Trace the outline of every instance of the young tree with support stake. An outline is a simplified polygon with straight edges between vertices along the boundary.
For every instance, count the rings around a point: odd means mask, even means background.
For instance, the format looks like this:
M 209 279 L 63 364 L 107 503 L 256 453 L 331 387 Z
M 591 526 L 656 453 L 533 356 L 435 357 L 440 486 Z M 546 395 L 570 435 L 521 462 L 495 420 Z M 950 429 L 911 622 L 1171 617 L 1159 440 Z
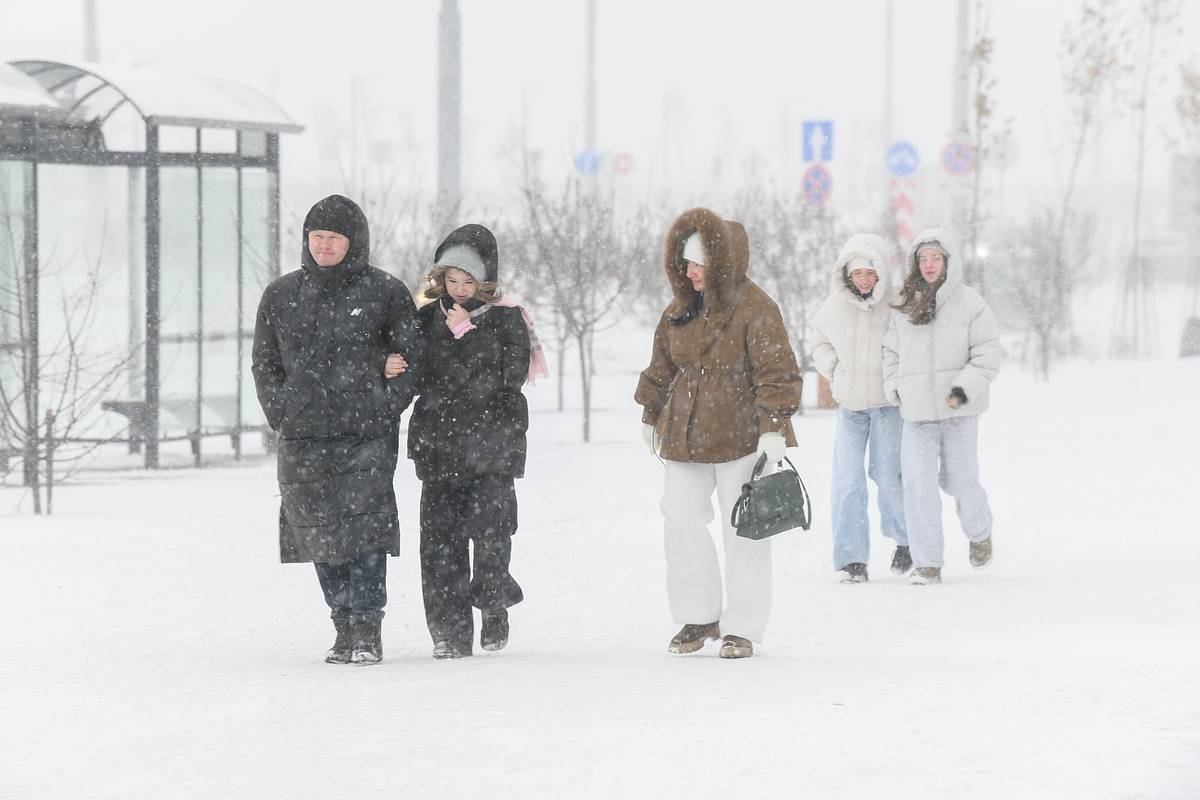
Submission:
M 95 346 L 100 300 L 99 261 L 90 265 L 82 286 L 70 292 L 60 284 L 59 312 L 64 323 L 63 329 L 43 338 L 33 335 L 44 321 L 31 298 L 36 296 L 34 284 L 59 276 L 69 262 L 36 276 L 26 273 L 23 259 L 17 259 L 15 211 L 7 204 L 7 193 L 0 189 L 0 246 L 6 250 L 6 262 L 17 266 L 12 275 L 0 283 L 0 314 L 7 337 L 0 345 L 0 444 L 20 449 L 23 459 L 24 484 L 31 490 L 34 515 L 51 514 L 54 484 L 70 477 L 88 454 L 113 439 L 94 435 L 101 421 L 97 412 L 102 401 L 124 375 L 129 361 L 127 354 L 98 351 Z M 38 337 L 46 340 L 35 348 Z

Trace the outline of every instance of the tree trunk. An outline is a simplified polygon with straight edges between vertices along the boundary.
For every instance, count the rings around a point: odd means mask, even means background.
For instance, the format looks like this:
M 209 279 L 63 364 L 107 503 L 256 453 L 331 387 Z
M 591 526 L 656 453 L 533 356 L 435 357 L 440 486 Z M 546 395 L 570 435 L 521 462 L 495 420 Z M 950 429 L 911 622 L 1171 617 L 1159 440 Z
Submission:
M 576 345 L 578 350 L 581 382 L 582 400 L 582 410 L 583 442 L 590 442 L 590 410 L 591 374 L 588 354 L 589 350 L 586 343 L 586 334 L 576 334 Z
M 557 410 L 560 412 L 564 411 L 565 405 L 565 393 L 564 389 L 565 379 L 565 370 L 566 362 L 565 353 L 567 345 L 567 337 L 564 335 L 558 335 L 556 340 L 557 356 Z
M 38 374 L 33 360 L 26 351 L 25 355 L 23 396 L 25 407 L 24 471 L 25 485 L 31 488 L 33 499 L 34 515 L 42 515 L 39 458 L 39 426 L 36 414 L 38 401 L 37 384 Z
M 55 431 L 54 433 L 55 412 L 51 409 L 47 409 L 45 418 L 46 454 L 45 460 L 46 470 L 46 515 L 52 515 L 52 501 L 54 482 Z

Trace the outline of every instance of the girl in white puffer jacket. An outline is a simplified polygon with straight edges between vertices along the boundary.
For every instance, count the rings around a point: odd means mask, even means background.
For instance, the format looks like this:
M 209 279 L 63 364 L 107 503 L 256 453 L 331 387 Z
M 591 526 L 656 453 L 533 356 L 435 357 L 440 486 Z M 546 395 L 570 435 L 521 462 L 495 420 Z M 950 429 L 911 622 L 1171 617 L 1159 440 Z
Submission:
M 832 268 L 830 293 L 815 318 L 812 358 L 817 370 L 830 382 L 833 396 L 839 403 L 831 482 L 834 569 L 846 572 L 843 583 L 860 583 L 868 580 L 869 539 L 868 490 L 864 461 L 869 450 L 869 475 L 878 487 L 877 500 L 883 534 L 897 542 L 890 569 L 897 574 L 906 574 L 911 568 L 903 504 L 900 457 L 901 421 L 899 410 L 884 394 L 882 371 L 882 343 L 897 296 L 891 287 L 887 242 L 875 234 L 855 234 L 843 246 Z
M 988 565 L 992 556 L 992 515 L 985 490 L 980 483 L 977 447 L 979 415 L 988 408 L 990 384 L 1000 368 L 1001 351 L 996 320 L 987 303 L 975 290 L 963 284 L 955 239 L 947 229 L 931 229 L 917 236 L 910 249 L 900 304 L 892 315 L 883 348 L 884 390 L 891 401 L 898 403 L 904 420 L 901 447 L 905 513 L 914 567 L 912 583 L 940 583 L 944 547 L 939 486 L 955 498 L 959 520 L 970 543 L 970 563 L 978 569 Z

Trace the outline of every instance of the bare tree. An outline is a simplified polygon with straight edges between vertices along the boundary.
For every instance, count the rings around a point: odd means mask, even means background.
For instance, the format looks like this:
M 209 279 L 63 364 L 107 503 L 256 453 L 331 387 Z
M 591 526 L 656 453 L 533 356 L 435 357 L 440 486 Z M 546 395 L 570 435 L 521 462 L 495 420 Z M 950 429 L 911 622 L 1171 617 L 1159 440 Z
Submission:
M 1180 65 L 1180 85 L 1176 99 L 1176 105 L 1181 131 L 1181 148 L 1189 175 L 1188 180 L 1193 186 L 1200 182 L 1200 62 L 1193 61 Z M 1191 296 L 1189 304 L 1189 316 L 1194 318 L 1200 315 L 1200 257 L 1193 255 L 1193 263 L 1191 273 Z M 1182 209 L 1192 241 L 1200 234 L 1200 193 L 1189 195 L 1192 199 L 1190 205 Z M 1184 348 L 1192 351 L 1200 350 L 1200 336 L 1192 330 L 1192 334 L 1197 339 Z M 1195 255 L 1196 250 L 1194 246 L 1190 251 Z
M 100 260 L 91 263 L 81 284 L 76 277 L 68 284 L 63 275 L 71 260 L 57 266 L 49 262 L 38 276 L 28 273 L 17 253 L 17 217 L 22 212 L 9 206 L 6 192 L 0 190 L 0 247 L 6 248 L 6 262 L 15 266 L 14 274 L 0 284 L 0 315 L 6 319 L 2 329 L 9 333 L 0 350 L 0 431 L 8 446 L 19 446 L 23 455 L 25 484 L 32 493 L 34 514 L 51 513 L 54 484 L 70 477 L 86 457 L 112 437 L 97 437 L 101 402 L 123 376 L 130 358 L 117 346 L 106 348 L 96 343 L 100 329 Z M 48 333 L 45 323 L 48 317 L 36 308 L 34 284 L 53 280 L 57 283 L 62 328 Z
M 1110 350 L 1115 354 L 1136 356 L 1153 355 L 1157 348 L 1154 341 L 1156 324 L 1151 290 L 1152 280 L 1148 265 L 1141 255 L 1141 217 L 1145 167 L 1148 109 L 1156 84 L 1153 79 L 1160 61 L 1157 57 L 1166 37 L 1180 33 L 1177 26 L 1181 11 L 1180 0 L 1143 0 L 1138 31 L 1144 46 L 1143 55 L 1138 64 L 1137 80 L 1129 99 L 1129 106 L 1135 117 L 1137 129 L 1137 150 L 1134 199 L 1132 213 L 1132 250 L 1125 274 L 1123 292 L 1119 301 Z
M 1121 22 L 1116 0 L 1083 0 L 1079 18 L 1065 26 L 1061 39 L 1059 61 L 1071 134 L 1067 177 L 1058 206 L 1055 228 L 1055 239 L 1060 241 L 1068 224 L 1082 158 L 1100 123 L 1108 117 L 1114 92 L 1131 67 L 1122 57 L 1130 47 L 1130 32 Z
M 1008 293 L 1022 314 L 1037 376 L 1048 381 L 1053 359 L 1070 348 L 1072 340 L 1071 305 L 1084 261 L 1080 256 L 1089 241 L 1084 234 L 1095 226 L 1092 213 L 1075 208 L 1080 165 L 1100 126 L 1110 112 L 1116 91 L 1130 67 L 1121 57 L 1129 48 L 1129 31 L 1120 18 L 1116 0 L 1083 0 L 1078 18 L 1063 28 L 1059 58 L 1069 130 L 1066 179 L 1053 205 L 1035 209 L 1022 227 L 1015 230 L 1004 255 L 1009 260 Z
M 811 204 L 800 193 L 759 186 L 749 187 L 740 192 L 735 203 L 738 217 L 746 225 L 751 247 L 751 277 L 765 289 L 778 304 L 804 370 L 809 371 L 812 367 L 807 358 L 808 341 L 812 333 L 812 320 L 828 292 L 829 272 L 846 234 L 826 205 Z
M 1008 260 L 1008 280 L 1004 285 L 1011 296 L 1007 298 L 1016 307 L 1024 323 L 1025 351 L 1037 377 L 1048 381 L 1053 359 L 1070 346 L 1069 333 L 1062 330 L 1062 312 L 1060 298 L 1072 296 L 1071 287 L 1080 280 L 1091 258 L 1096 229 L 1095 215 L 1078 213 L 1071 214 L 1071 227 L 1061 230 L 1055 209 L 1045 207 L 1034 211 L 1024 225 L 1005 234 L 1006 250 L 1000 254 Z M 1063 292 L 1056 283 L 1064 279 L 1070 283 Z
M 586 184 L 578 175 L 566 180 L 558 192 L 550 194 L 538 175 L 526 165 L 523 191 L 529 238 L 545 286 L 549 288 L 550 308 L 561 345 L 570 339 L 577 353 L 583 410 L 582 431 L 583 441 L 590 441 L 592 382 L 595 372 L 593 349 L 596 334 L 614 327 L 627 314 L 634 276 L 649 269 L 656 255 L 644 217 L 640 225 L 635 214 L 629 222 L 618 219 L 613 208 L 611 188 L 592 183 Z
M 989 220 L 984 208 L 985 201 L 984 182 L 985 169 L 995 152 L 999 149 L 1011 130 L 1011 120 L 997 121 L 996 92 L 997 83 L 994 71 L 995 41 L 990 31 L 990 4 L 977 0 L 973 17 L 974 22 L 973 41 L 967 57 L 968 79 L 972 92 L 968 123 L 968 133 L 975 155 L 970 174 L 970 197 L 963 240 L 964 278 L 986 293 L 987 285 L 978 253 L 982 230 Z

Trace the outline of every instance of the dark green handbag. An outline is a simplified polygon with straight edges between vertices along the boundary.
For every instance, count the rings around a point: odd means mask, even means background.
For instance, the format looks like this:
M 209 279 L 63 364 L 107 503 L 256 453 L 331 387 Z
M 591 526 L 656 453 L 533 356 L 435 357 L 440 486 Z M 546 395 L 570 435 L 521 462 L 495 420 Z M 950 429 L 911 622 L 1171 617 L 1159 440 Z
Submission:
M 768 458 L 764 452 L 757 460 L 749 482 L 743 484 L 741 495 L 731 512 L 731 523 L 737 530 L 737 535 L 749 539 L 763 539 L 779 533 L 797 528 L 809 530 L 812 511 L 809 495 L 792 462 L 785 457 L 784 461 L 791 470 L 782 470 L 766 476 L 760 476 Z

